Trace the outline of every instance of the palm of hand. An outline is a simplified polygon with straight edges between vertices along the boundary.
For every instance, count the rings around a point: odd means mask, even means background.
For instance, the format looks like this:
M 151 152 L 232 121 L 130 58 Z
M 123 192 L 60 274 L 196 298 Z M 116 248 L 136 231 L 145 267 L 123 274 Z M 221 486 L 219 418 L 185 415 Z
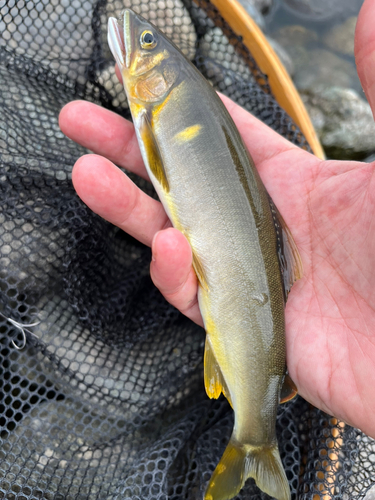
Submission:
M 302 389 L 302 395 L 319 407 L 359 427 L 370 434 L 374 434 L 373 422 L 375 387 L 375 296 L 372 284 L 375 277 L 375 234 L 373 230 L 372 218 L 375 208 L 375 199 L 373 185 L 374 164 L 356 164 L 349 162 L 321 162 L 314 159 L 310 165 L 291 155 L 281 161 L 291 161 L 288 168 L 290 176 L 283 195 L 285 216 L 291 225 L 304 260 L 304 278 L 294 285 L 287 304 L 287 346 L 289 371 Z M 281 181 L 285 183 L 285 169 Z

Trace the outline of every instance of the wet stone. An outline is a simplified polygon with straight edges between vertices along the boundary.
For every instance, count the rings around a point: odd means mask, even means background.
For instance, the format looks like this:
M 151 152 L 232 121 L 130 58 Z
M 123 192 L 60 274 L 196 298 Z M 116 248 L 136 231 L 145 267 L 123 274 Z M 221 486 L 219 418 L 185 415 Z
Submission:
M 254 6 L 257 10 L 259 12 L 264 15 L 268 13 L 272 7 L 274 3 L 274 0 L 241 0 L 241 3 L 245 2 Z
M 282 45 L 272 38 L 268 37 L 267 38 L 270 44 L 274 50 L 290 76 L 293 76 L 295 71 L 294 64 L 292 59 L 288 52 Z
M 347 16 L 357 12 L 362 4 L 364 0 L 281 0 L 285 7 L 299 17 L 313 21 L 321 21 L 336 18 L 340 16 Z
M 357 16 L 352 16 L 347 19 L 344 23 L 336 26 L 332 29 L 324 36 L 323 40 L 326 46 L 332 50 L 347 55 L 354 55 L 354 41 L 355 29 L 357 21 Z
M 257 6 L 258 1 L 257 3 L 252 0 L 239 0 L 241 5 L 242 5 L 250 16 L 263 31 L 265 28 L 265 22 L 264 18 L 259 9 Z
M 327 88 L 317 85 L 315 88 L 302 92 L 301 96 L 310 115 L 312 121 L 328 157 L 338 159 L 345 159 L 362 160 L 375 151 L 375 125 L 369 104 L 363 99 L 354 90 L 337 87 Z
M 313 42 L 318 40 L 318 34 L 314 31 L 304 27 L 300 25 L 289 25 L 281 28 L 272 34 L 272 37 L 277 41 L 284 47 L 299 45 L 306 46 L 308 43 Z
M 316 49 L 309 51 L 297 47 L 289 52 L 295 65 L 295 75 L 294 80 L 298 89 L 302 90 L 311 89 L 319 85 L 325 85 L 326 87 L 337 86 L 348 88 L 360 89 L 360 85 L 356 71 L 354 66 L 349 62 L 327 50 L 321 49 Z

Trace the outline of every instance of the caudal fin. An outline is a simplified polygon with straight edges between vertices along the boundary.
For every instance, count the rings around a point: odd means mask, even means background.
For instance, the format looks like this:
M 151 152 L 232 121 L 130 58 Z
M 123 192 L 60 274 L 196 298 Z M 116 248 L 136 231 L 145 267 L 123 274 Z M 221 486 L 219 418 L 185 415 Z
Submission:
M 251 477 L 255 479 L 257 486 L 264 492 L 278 500 L 290 500 L 291 496 L 287 478 L 281 461 L 277 445 L 270 447 L 252 447 L 249 445 L 241 445 L 232 437 L 220 461 L 213 474 L 205 494 L 205 500 L 230 500 L 241 490 L 247 478 Z

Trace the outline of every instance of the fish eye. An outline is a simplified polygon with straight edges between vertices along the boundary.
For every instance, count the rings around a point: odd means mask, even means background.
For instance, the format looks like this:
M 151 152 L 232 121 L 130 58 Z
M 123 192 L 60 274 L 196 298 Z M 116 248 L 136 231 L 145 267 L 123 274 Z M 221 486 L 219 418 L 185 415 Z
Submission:
M 156 37 L 153 32 L 149 31 L 144 31 L 141 36 L 140 40 L 142 48 L 149 49 L 151 49 L 155 47 L 157 42 Z

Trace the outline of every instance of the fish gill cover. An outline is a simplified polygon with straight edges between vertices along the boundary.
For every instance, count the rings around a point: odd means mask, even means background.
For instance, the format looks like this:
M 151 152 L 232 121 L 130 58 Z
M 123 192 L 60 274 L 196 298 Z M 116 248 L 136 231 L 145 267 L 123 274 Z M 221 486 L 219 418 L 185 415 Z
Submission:
M 151 252 L 144 246 L 92 213 L 77 197 L 71 183 L 72 165 L 86 150 L 66 138 L 59 129 L 57 119 L 61 107 L 73 99 L 85 99 L 129 117 L 126 98 L 114 72 L 114 63 L 106 42 L 107 17 L 117 17 L 124 7 L 131 7 L 160 27 L 189 57 L 212 84 L 296 144 L 308 148 L 302 134 L 273 98 L 267 81 L 242 43 L 208 0 L 201 0 L 198 6 L 189 0 L 125 1 L 56 0 L 6 1 L 0 8 L 0 242 L 0 499 L 143 499 L 200 499 L 229 439 L 233 423 L 233 413 L 225 399 L 208 401 L 203 386 L 204 332 L 169 305 L 151 283 L 148 270 Z M 362 499 L 372 482 L 374 441 L 297 398 L 279 409 L 277 428 L 279 444 L 293 499 Z M 250 479 L 237 499 L 268 499 Z M 147 183 L 133 176 L 139 186 L 151 193 Z

